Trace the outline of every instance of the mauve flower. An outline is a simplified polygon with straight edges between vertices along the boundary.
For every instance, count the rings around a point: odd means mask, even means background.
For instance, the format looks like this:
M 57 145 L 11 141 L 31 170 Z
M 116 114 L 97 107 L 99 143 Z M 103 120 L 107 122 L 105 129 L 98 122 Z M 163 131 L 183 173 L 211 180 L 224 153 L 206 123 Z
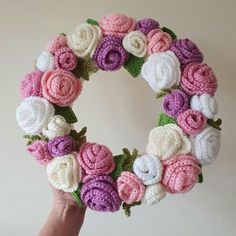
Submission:
M 138 30 L 145 34 L 146 35 L 151 31 L 154 29 L 160 28 L 159 27 L 159 22 L 153 19 L 149 18 L 145 18 L 143 19 L 142 19 L 138 21 L 136 26 L 136 30 Z

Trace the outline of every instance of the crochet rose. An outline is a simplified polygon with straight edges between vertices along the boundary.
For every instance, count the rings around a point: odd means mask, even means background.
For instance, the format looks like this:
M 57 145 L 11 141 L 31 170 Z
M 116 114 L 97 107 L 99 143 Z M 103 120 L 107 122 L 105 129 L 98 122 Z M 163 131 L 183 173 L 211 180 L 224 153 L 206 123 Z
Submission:
M 52 54 L 48 51 L 43 51 L 37 59 L 35 65 L 37 69 L 43 72 L 45 72 L 49 70 L 53 70 L 54 68 L 54 58 Z
M 147 51 L 147 41 L 146 37 L 142 32 L 138 31 L 133 31 L 129 33 L 123 38 L 123 46 L 127 52 L 128 52 L 138 57 L 143 57 L 146 55 Z
M 205 116 L 210 119 L 213 119 L 216 114 L 217 114 L 218 110 L 218 105 L 216 99 L 208 94 L 203 94 L 199 96 L 198 95 L 194 95 L 191 99 L 191 108 L 200 112 Z
M 67 35 L 67 42 L 68 46 L 72 49 L 77 56 L 82 58 L 88 56 L 92 57 L 97 46 L 102 36 L 102 33 L 100 27 L 86 23 L 77 26 L 75 30 L 75 31 L 70 34 Z
M 214 96 L 215 93 L 217 88 L 217 81 L 214 73 L 210 67 L 206 64 L 194 63 L 189 65 L 184 69 L 181 81 L 181 85 L 185 92 L 190 95 L 200 95 L 206 93 L 212 96 Z
M 155 92 L 159 92 L 161 89 L 166 88 L 170 88 L 175 85 L 178 85 L 180 81 L 180 66 L 179 62 L 177 58 L 174 54 L 173 52 L 168 50 L 169 51 L 153 54 L 149 56 L 147 60 L 142 67 L 142 77 L 148 82 L 150 86 Z
M 108 147 L 94 143 L 90 143 L 88 142 L 83 144 L 80 148 L 79 154 L 77 157 L 77 159 L 84 171 L 87 175 L 97 175 L 108 174 L 112 172 L 114 170 L 115 166 L 112 153 Z
M 22 81 L 21 80 L 20 87 L 20 91 L 23 98 L 26 98 L 32 96 L 37 96 L 42 97 L 42 90 L 41 83 L 41 79 L 43 75 L 43 74 L 41 71 L 37 70 L 34 71 L 26 75 Z
M 17 108 L 16 113 L 16 118 L 19 126 L 28 134 L 39 134 L 41 133 L 43 128 L 47 123 L 53 116 L 55 111 L 53 106 L 46 99 L 39 97 L 29 97 L 27 98 L 21 102 L 20 106 Z
M 136 26 L 136 30 L 138 30 L 145 34 L 146 35 L 151 31 L 154 29 L 159 28 L 159 22 L 156 21 L 156 20 L 149 18 L 145 18 L 143 19 L 142 19 L 138 21 Z
M 32 145 L 27 146 L 27 150 L 30 155 L 35 158 L 35 159 L 38 163 L 43 165 L 46 164 L 53 158 L 50 154 L 48 149 L 47 142 L 46 142 L 42 140 L 38 140 L 31 144 Z
M 59 49 L 63 47 L 66 47 L 67 46 L 66 37 L 66 36 L 62 34 L 58 36 L 54 36 L 48 43 L 47 47 L 47 51 L 51 52 L 53 54 Z
M 114 212 L 119 210 L 122 201 L 121 200 L 117 192 L 116 184 L 110 176 L 102 175 L 103 176 L 98 176 L 85 183 L 82 187 L 81 192 L 81 198 L 83 202 L 85 205 L 93 210 L 103 212 Z
M 69 71 L 73 71 L 77 65 L 77 58 L 76 56 L 70 48 L 66 47 L 63 47 L 59 49 L 55 52 L 54 63 L 56 68 L 61 69 L 67 70 Z
M 81 173 L 80 166 L 79 166 L 75 157 L 75 153 L 67 155 L 57 158 L 55 158 L 48 163 L 47 168 L 47 173 L 49 181 L 55 188 L 62 190 L 65 192 L 73 192 L 77 189 L 81 179 Z
M 195 43 L 188 39 L 179 39 L 174 41 L 171 47 L 171 49 L 175 54 L 178 58 L 180 62 L 182 68 L 185 68 L 188 64 L 193 63 L 201 63 L 203 60 L 203 56 L 201 52 Z
M 166 196 L 166 193 L 164 189 L 161 184 L 153 184 L 155 185 L 150 185 L 146 187 L 145 193 L 142 200 L 142 203 L 149 205 L 154 205 L 156 204 Z
M 163 107 L 165 111 L 169 116 L 176 117 L 180 114 L 187 110 L 189 107 L 189 101 L 188 97 L 183 91 L 179 90 L 173 90 L 172 92 L 164 97 L 163 106 Z
M 126 16 L 122 14 L 109 14 L 107 15 L 102 17 L 102 18 L 99 23 L 100 28 L 101 26 L 102 31 L 105 36 L 111 35 L 115 35 L 123 37 L 129 32 L 134 30 L 136 26 L 136 21 L 134 18 Z
M 201 169 L 198 164 L 199 164 L 196 158 L 191 155 L 179 155 L 167 160 L 163 162 L 163 168 L 164 166 L 163 172 L 162 183 L 165 188 L 166 191 L 173 194 L 176 193 L 184 193 L 190 191 L 194 186 L 197 181 L 198 183 L 198 177 L 201 172 Z
M 205 126 L 207 121 L 206 117 L 200 112 L 190 109 L 189 109 L 184 112 L 180 114 L 177 118 L 177 122 L 178 124 L 186 134 L 191 135 L 195 135 L 202 131 L 202 130 Z
M 163 52 L 169 49 L 172 44 L 172 40 L 171 36 L 167 33 L 162 31 L 159 29 L 155 29 L 151 31 L 150 31 L 147 36 L 148 44 L 148 53 L 149 55 L 160 52 Z
M 220 148 L 221 140 L 221 136 L 220 131 L 212 127 L 208 126 L 195 136 L 191 138 L 192 148 L 192 154 L 195 155 L 199 162 L 203 165 L 207 165 L 212 163 L 216 158 L 218 154 Z
M 51 155 L 55 157 L 62 156 L 68 154 L 69 154 L 73 151 L 75 151 L 76 145 L 75 141 L 74 140 L 71 136 L 65 135 L 67 136 L 62 136 L 56 137 L 48 142 L 48 149 Z
M 145 190 L 145 188 L 144 186 L 138 177 L 132 173 L 127 171 L 123 171 L 117 181 L 117 185 L 118 191 L 120 197 L 125 203 L 130 204 L 137 202 L 139 202 L 142 198 L 144 194 Z
M 181 154 L 185 154 L 189 153 L 191 149 L 191 145 L 189 140 L 188 138 L 183 132 L 181 128 L 174 124 L 167 124 L 163 126 L 159 126 L 155 128 L 150 131 L 148 140 L 148 144 L 146 148 L 147 153 L 152 154 L 158 156 L 161 160 L 165 160 L 169 158 L 174 155 Z
M 42 85 L 42 89 L 43 95 L 46 99 L 52 103 L 62 107 L 71 105 L 77 98 L 80 94 L 82 90 L 82 82 L 74 76 L 71 72 L 59 69 L 49 71 L 44 74 L 41 81 Z
M 157 183 L 161 180 L 162 174 L 162 165 L 160 160 L 156 157 L 152 155 L 151 155 L 146 154 L 141 156 L 136 159 L 133 165 L 133 169 L 135 173 L 142 181 L 144 185 L 149 185 Z
M 52 139 L 56 137 L 61 136 L 67 135 L 70 133 L 71 129 L 71 125 L 67 124 L 66 120 L 62 116 L 58 115 L 54 115 L 43 128 L 42 133 L 43 131 L 43 135 L 50 139 Z

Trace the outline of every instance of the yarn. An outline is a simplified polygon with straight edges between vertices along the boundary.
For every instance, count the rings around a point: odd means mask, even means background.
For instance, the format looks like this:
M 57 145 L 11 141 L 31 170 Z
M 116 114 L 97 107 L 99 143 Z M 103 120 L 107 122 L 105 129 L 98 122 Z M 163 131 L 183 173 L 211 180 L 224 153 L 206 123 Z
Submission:
M 153 19 L 149 18 L 146 18 L 142 19 L 138 21 L 136 26 L 136 30 L 138 30 L 145 34 L 146 35 L 152 30 L 158 28 L 159 28 L 159 22 Z
M 35 67 L 42 72 L 45 72 L 49 70 L 53 70 L 54 68 L 54 58 L 52 54 L 48 51 L 43 51 L 39 56 L 36 61 L 35 63 Z
M 186 134 L 191 135 L 195 135 L 201 132 L 204 127 L 205 127 L 207 120 L 205 116 L 200 112 L 199 112 L 195 110 L 189 109 L 184 112 L 180 114 L 177 118 L 177 122 L 180 127 Z
M 120 176 L 117 180 L 117 184 L 118 192 L 120 197 L 125 203 L 130 204 L 137 202 L 139 202 L 142 198 L 144 194 L 145 190 L 145 188 L 144 186 L 138 177 L 132 173 L 127 171 L 123 171 Z
M 91 209 L 96 211 L 105 212 L 114 212 L 119 210 L 121 204 L 121 200 L 117 192 L 116 184 L 112 179 L 111 177 L 106 175 L 101 175 L 103 176 L 98 176 L 85 183 L 82 187 L 81 192 L 81 198 L 84 204 Z
M 177 124 L 176 119 L 167 115 L 164 113 L 160 113 L 158 122 L 158 126 L 163 126 L 167 124 Z
M 145 193 L 143 198 L 142 201 L 143 204 L 152 205 L 159 203 L 164 197 L 165 199 L 166 193 L 162 185 L 160 184 L 153 184 L 155 185 L 150 185 L 146 187 Z
M 184 193 L 190 191 L 194 186 L 197 181 L 198 183 L 198 177 L 201 172 L 201 169 L 198 164 L 199 164 L 197 160 L 194 156 L 190 155 L 178 155 L 180 156 L 175 156 L 170 159 L 163 161 L 163 172 L 162 183 L 165 188 L 166 191 L 173 194 L 176 193 Z
M 46 49 L 53 54 L 59 49 L 63 47 L 67 47 L 66 36 L 62 34 L 58 35 L 60 36 L 55 36 L 48 42 L 47 47 Z
M 186 154 L 190 152 L 191 148 L 191 144 L 189 139 L 188 138 L 184 133 L 181 128 L 174 124 L 168 124 L 163 126 L 159 126 L 155 128 L 150 131 L 148 140 L 148 144 L 146 148 L 146 153 L 151 154 L 158 156 L 161 160 L 165 160 L 173 156 L 174 155 L 182 154 Z
M 221 136 L 220 131 L 210 126 L 207 126 L 207 127 L 200 132 L 200 133 L 193 137 L 191 137 L 192 149 L 192 153 L 198 160 L 203 166 L 208 165 L 212 163 L 216 158 L 218 154 L 220 148 L 221 140 Z
M 155 155 L 150 155 L 146 154 L 137 158 L 134 163 L 133 166 L 134 173 L 141 179 L 144 185 L 149 185 L 157 183 L 161 180 L 162 174 L 162 164 L 158 157 L 153 156 Z
M 82 90 L 82 82 L 74 76 L 71 72 L 59 69 L 55 69 L 57 70 L 48 71 L 44 74 L 41 81 L 42 87 L 43 96 L 50 102 L 63 107 L 71 105 L 78 97 L 80 94 Z
M 214 73 L 210 67 L 206 64 L 195 63 L 191 64 L 190 64 L 184 69 L 181 81 L 181 85 L 185 92 L 190 95 L 200 95 L 206 93 L 212 96 L 214 96 L 215 93 L 217 88 L 217 81 Z
M 159 92 L 161 89 L 166 88 L 170 88 L 175 85 L 178 85 L 180 81 L 180 65 L 178 59 L 172 51 L 168 50 L 166 52 L 162 52 L 153 54 L 149 56 L 147 60 L 143 65 L 141 73 L 142 73 L 142 77 L 148 82 L 150 86 L 155 92 Z
M 124 64 L 128 58 L 128 54 L 125 50 L 122 45 L 122 40 L 123 39 L 118 36 L 112 35 L 114 36 L 110 36 L 104 37 L 101 41 L 101 42 L 97 48 L 93 57 L 93 58 L 97 65 L 101 70 L 108 71 L 112 71 L 119 70 Z
M 23 80 L 22 80 L 20 84 L 20 89 L 21 95 L 24 99 L 25 98 L 32 96 L 37 96 L 42 97 L 42 90 L 41 83 L 41 79 L 43 75 L 43 74 L 41 71 L 37 70 L 34 71 L 26 75 L 25 76 Z
M 18 107 L 16 111 L 16 118 L 19 126 L 28 134 L 39 134 L 41 133 L 43 128 L 51 118 L 54 114 L 54 108 L 46 99 L 39 97 L 29 97 L 24 100 L 21 103 Z

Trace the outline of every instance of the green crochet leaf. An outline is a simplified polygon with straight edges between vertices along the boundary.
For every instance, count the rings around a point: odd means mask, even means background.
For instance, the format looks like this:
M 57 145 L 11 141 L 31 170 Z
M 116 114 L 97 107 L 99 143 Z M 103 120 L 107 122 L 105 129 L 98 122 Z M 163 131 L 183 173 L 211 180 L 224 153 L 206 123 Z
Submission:
M 203 183 L 203 174 L 202 173 L 197 177 L 199 178 L 198 183 Z
M 96 20 L 89 18 L 85 21 L 88 23 L 92 25 L 96 25 L 99 26 L 99 24 Z
M 77 122 L 77 118 L 71 107 L 67 106 L 68 107 L 61 107 L 54 104 L 55 111 L 55 115 L 60 115 L 64 117 L 67 123 L 75 123 Z
M 118 179 L 118 178 L 123 170 L 122 165 L 123 167 L 124 162 L 127 157 L 128 156 L 126 156 L 122 154 L 120 155 L 113 156 L 113 158 L 115 162 L 115 168 L 112 173 L 111 175 L 114 180 Z
M 164 113 L 161 113 L 159 116 L 158 126 L 163 126 L 167 124 L 177 124 L 176 119 L 173 118 L 169 116 Z
M 76 130 L 71 130 L 70 135 L 75 140 L 76 144 L 76 149 L 78 152 L 82 144 L 86 142 L 87 141 L 86 137 L 87 127 L 82 128 L 78 133 Z
M 213 119 L 208 119 L 207 122 L 208 124 L 218 130 L 221 130 L 221 127 L 220 127 L 222 123 L 222 121 L 219 117 L 215 122 Z
M 27 139 L 27 145 L 31 145 L 32 144 L 36 141 L 41 140 L 48 142 L 49 140 L 48 138 L 43 135 L 24 135 L 23 138 Z
M 135 160 L 138 156 L 138 152 L 137 149 L 134 149 L 131 155 L 130 151 L 126 148 L 124 148 L 123 151 L 124 154 L 122 154 L 126 157 L 125 159 L 122 167 L 123 171 L 128 171 L 133 172 L 133 164 Z
M 74 199 L 78 204 L 81 209 L 82 207 L 83 209 L 84 205 L 82 201 L 80 196 L 81 188 L 80 186 L 79 186 L 76 191 L 71 193 L 73 198 L 74 198 Z
M 173 40 L 177 39 L 177 35 L 170 29 L 166 27 L 164 27 L 163 26 L 162 31 L 167 33 L 171 36 Z
M 141 201 L 137 202 L 131 204 L 128 204 L 124 202 L 123 201 L 122 208 L 124 211 L 126 216 L 129 217 L 131 216 L 131 207 L 132 207 L 136 206 L 141 205 Z
M 138 77 L 141 72 L 142 65 L 144 64 L 144 58 L 140 58 L 135 56 L 131 54 L 129 54 L 129 58 L 128 59 L 124 65 L 124 67 L 131 75 L 131 76 L 135 78 Z

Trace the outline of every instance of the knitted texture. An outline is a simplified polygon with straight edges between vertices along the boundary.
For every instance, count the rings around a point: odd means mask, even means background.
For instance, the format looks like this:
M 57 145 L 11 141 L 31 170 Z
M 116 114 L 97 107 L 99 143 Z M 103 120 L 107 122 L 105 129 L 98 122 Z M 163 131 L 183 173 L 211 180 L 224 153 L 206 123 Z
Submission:
M 165 111 L 169 116 L 176 117 L 185 111 L 189 108 L 189 101 L 188 97 L 183 91 L 179 90 L 173 90 L 172 92 L 164 97 L 163 106 L 163 107 Z
M 43 51 L 39 56 L 36 61 L 35 65 L 37 69 L 43 72 L 45 72 L 49 70 L 53 70 L 54 68 L 54 58 L 52 54 L 48 51 Z
M 77 159 L 79 163 L 83 169 L 86 175 L 95 175 L 108 174 L 112 172 L 114 170 L 115 166 L 112 153 L 108 147 L 94 143 L 84 143 L 81 147 Z
M 205 116 L 200 112 L 190 109 L 189 109 L 184 112 L 180 114 L 177 118 L 177 122 L 178 124 L 186 134 L 191 135 L 195 135 L 201 132 L 204 127 L 205 127 L 207 120 Z
M 51 52 L 53 54 L 59 49 L 63 47 L 67 47 L 66 36 L 62 34 L 58 36 L 55 36 L 48 42 L 47 47 L 47 51 Z
M 35 158 L 35 159 L 38 163 L 43 165 L 46 164 L 53 158 L 50 154 L 48 149 L 47 142 L 46 142 L 42 140 L 38 140 L 31 144 L 32 145 L 27 146 L 27 151 L 31 156 Z
M 93 57 L 97 65 L 101 70 L 108 71 L 112 71 L 119 70 L 124 64 L 128 58 L 128 54 L 125 50 L 122 45 L 122 40 L 123 39 L 118 36 L 112 35 L 114 36 L 108 36 L 103 38 L 101 42 L 97 48 Z
M 212 127 L 208 126 L 195 136 L 191 138 L 192 148 L 192 154 L 195 155 L 199 162 L 203 165 L 207 165 L 212 163 L 216 158 L 218 154 L 220 148 L 221 140 L 221 136 L 220 131 Z
M 116 183 L 114 182 L 110 176 L 102 175 L 103 176 L 98 176 L 85 183 L 82 187 L 81 192 L 81 198 L 83 202 L 85 205 L 93 210 L 97 211 L 106 212 L 114 212 L 119 210 L 121 204 L 121 200 L 117 192 Z
M 162 185 L 160 184 L 153 184 L 155 185 L 150 185 L 146 187 L 145 193 L 143 199 L 142 198 L 142 203 L 149 205 L 154 205 L 160 202 L 166 195 L 166 193 Z
M 102 32 L 99 26 L 88 24 L 90 23 L 84 23 L 82 24 L 77 26 L 75 30 L 71 33 L 67 35 L 67 42 L 68 46 L 72 49 L 77 56 L 82 58 L 87 57 L 87 56 L 92 57 L 99 42 L 102 37 Z
M 162 174 L 162 164 L 160 160 L 156 157 L 152 155 L 145 154 L 136 159 L 133 166 L 134 173 L 141 179 L 144 185 L 149 185 L 157 183 L 161 180 Z
M 69 71 L 73 71 L 75 68 L 77 64 L 77 60 L 78 61 L 76 56 L 70 48 L 66 47 L 63 47 L 59 49 L 55 52 L 54 63 L 56 68 L 61 69 L 67 70 Z
M 172 40 L 171 36 L 167 33 L 162 31 L 159 29 L 155 29 L 151 31 L 150 31 L 147 36 L 148 44 L 148 53 L 149 55 L 160 52 L 163 52 L 169 49 L 172 44 Z
M 146 18 L 142 19 L 138 21 L 136 26 L 136 30 L 138 30 L 145 34 L 146 35 L 152 30 L 158 28 L 159 28 L 159 22 L 153 19 L 149 18 Z
M 138 177 L 132 173 L 127 171 L 123 171 L 120 176 L 117 180 L 117 184 L 118 192 L 120 197 L 125 203 L 130 204 L 137 202 L 139 202 L 142 198 L 144 194 L 145 190 L 145 188 L 144 186 Z
M 146 150 L 148 154 L 152 154 L 158 156 L 161 160 L 165 160 L 169 158 L 174 155 L 181 154 L 186 154 L 190 152 L 191 148 L 190 140 L 188 138 L 184 133 L 181 128 L 174 124 L 168 124 L 163 126 L 159 126 L 151 130 L 149 134 L 148 143 Z
M 72 192 L 76 191 L 81 180 L 81 172 L 80 167 L 77 162 L 75 157 L 75 153 L 71 153 L 73 154 L 66 155 L 59 158 L 55 158 L 48 163 L 47 168 L 47 175 L 50 183 L 56 188 L 64 191 L 65 192 Z
M 41 79 L 43 75 L 43 74 L 41 71 L 37 70 L 34 71 L 26 75 L 25 76 L 23 80 L 22 80 L 20 84 L 20 89 L 21 95 L 24 99 L 25 98 L 32 96 L 37 96 L 42 97 L 42 90 L 41 83 Z
M 198 95 L 194 95 L 191 99 L 191 108 L 200 112 L 205 116 L 210 119 L 213 119 L 216 114 L 217 114 L 218 110 L 218 105 L 216 99 L 208 94 L 203 94 L 199 96 Z
M 42 88 L 43 96 L 49 101 L 59 106 L 68 106 L 72 104 L 78 97 L 80 94 L 82 90 L 82 82 L 75 77 L 71 72 L 59 69 L 58 69 L 51 71 L 47 71 L 43 76 L 41 82 L 42 80 Z
M 215 92 L 217 88 L 217 81 L 214 73 L 210 67 L 206 64 L 194 63 L 189 65 L 184 69 L 181 81 L 181 85 L 185 92 L 190 95 L 200 95 L 206 93 L 212 96 L 214 96 Z
M 19 126 L 28 134 L 39 134 L 41 133 L 43 128 L 52 117 L 53 117 L 54 113 L 54 108 L 46 99 L 39 97 L 29 97 L 24 100 L 23 100 L 19 106 L 16 111 L 16 118 Z
M 142 77 L 148 82 L 150 86 L 155 92 L 159 92 L 161 89 L 166 88 L 170 88 L 175 85 L 178 85 L 180 81 L 180 76 L 181 74 L 180 69 L 180 65 L 178 59 L 172 51 L 168 50 L 169 51 L 153 54 L 148 57 L 147 61 L 143 65 L 141 73 L 142 73 Z
M 136 26 L 136 21 L 133 17 L 129 17 L 122 14 L 109 14 L 107 15 L 102 17 L 102 18 L 99 23 L 100 28 L 101 27 L 104 36 L 112 35 L 115 35 L 123 37 L 129 32 L 134 30 Z
M 158 126 L 163 126 L 167 124 L 177 124 L 176 119 L 165 114 L 166 113 L 162 113 L 159 115 Z
M 180 62 L 182 68 L 185 68 L 188 64 L 193 63 L 201 63 L 203 60 L 203 56 L 201 52 L 198 48 L 197 45 L 190 40 L 188 39 L 178 39 L 174 41 L 171 47 L 171 49 L 175 54 L 178 58 Z
M 60 137 L 56 137 L 48 142 L 48 149 L 51 155 L 55 157 L 62 156 L 69 154 L 73 151 L 75 151 L 76 145 L 75 141 L 74 140 L 71 136 L 58 136 Z

